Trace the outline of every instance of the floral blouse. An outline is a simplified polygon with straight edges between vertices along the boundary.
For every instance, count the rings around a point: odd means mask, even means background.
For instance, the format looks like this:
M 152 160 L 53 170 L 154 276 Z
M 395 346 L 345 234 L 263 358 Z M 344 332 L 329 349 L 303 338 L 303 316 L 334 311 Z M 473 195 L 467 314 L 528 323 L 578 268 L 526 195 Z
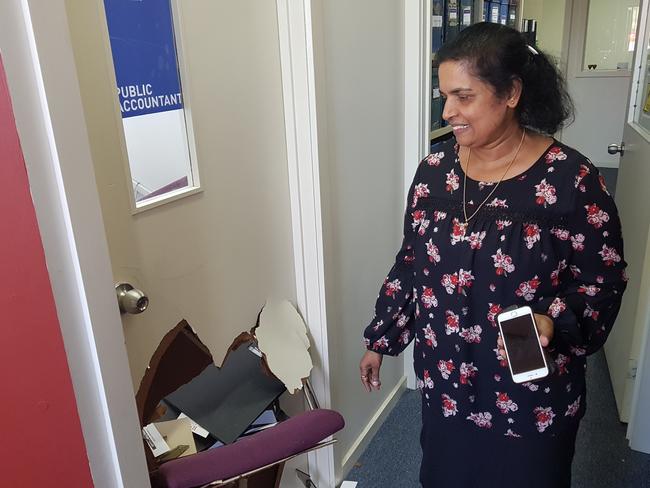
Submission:
M 577 423 L 584 413 L 586 356 L 598 350 L 604 343 L 616 317 L 627 281 L 620 224 L 615 205 L 596 167 L 578 152 L 556 141 L 534 165 L 521 174 L 503 181 L 465 228 L 462 208 L 463 174 L 454 138 L 436 145 L 432 153 L 420 163 L 408 196 L 402 246 L 377 298 L 374 318 L 363 334 L 367 348 L 386 355 L 398 355 L 414 339 L 414 365 L 426 415 L 507 436 L 551 435 Z M 497 350 L 497 313 L 512 305 L 528 305 L 537 313 L 546 314 L 554 320 L 555 334 L 548 349 L 556 371 L 540 381 L 514 384 L 505 361 Z M 467 215 L 471 215 L 492 190 L 494 183 L 467 179 Z

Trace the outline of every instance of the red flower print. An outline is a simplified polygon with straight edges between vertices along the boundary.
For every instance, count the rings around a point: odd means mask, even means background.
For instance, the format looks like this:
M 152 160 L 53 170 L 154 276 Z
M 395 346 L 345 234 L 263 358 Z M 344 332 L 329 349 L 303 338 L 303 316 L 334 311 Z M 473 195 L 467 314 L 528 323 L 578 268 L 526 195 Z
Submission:
M 507 393 L 503 392 L 496 392 L 497 399 L 496 400 L 496 405 L 503 414 L 507 414 L 512 411 L 513 412 L 518 410 L 518 405 L 514 401 L 510 399 Z
M 430 262 L 431 262 L 435 264 L 439 263 L 441 259 L 440 256 L 438 247 L 434 244 L 433 245 L 432 239 L 428 239 L 430 240 L 426 243 L 427 253 Z
M 400 335 L 399 342 L 404 345 L 406 345 L 409 343 L 410 337 L 410 331 L 407 329 L 406 329 L 402 331 Z
M 539 406 L 534 409 L 534 413 L 536 417 L 536 426 L 539 433 L 543 432 L 553 423 L 553 419 L 555 415 L 551 407 L 546 407 L 546 408 Z
M 431 328 L 430 324 L 427 324 L 427 325 L 423 330 L 426 341 L 426 343 L 429 347 L 434 348 L 438 346 L 436 335 L 434 331 Z
M 602 250 L 597 253 L 601 255 L 602 259 L 606 266 L 611 266 L 621 261 L 621 258 L 616 249 L 607 246 L 603 243 Z
M 532 249 L 536 242 L 540 241 L 540 227 L 536 224 L 532 224 L 528 223 L 524 225 L 524 240 L 528 249 Z
M 497 229 L 500 231 L 505 230 L 503 229 L 509 226 L 512 225 L 512 221 L 508 220 L 496 220 L 495 222 L 497 226 Z
M 432 379 L 428 370 L 424 370 L 423 377 L 424 388 L 431 389 L 435 388 L 434 387 L 434 383 Z
M 446 335 L 451 335 L 451 334 L 459 332 L 459 315 L 455 314 L 450 310 L 446 310 L 445 315 L 446 313 L 446 320 L 445 327 Z
M 557 366 L 557 374 L 559 375 L 563 375 L 568 373 L 567 365 L 570 363 L 570 357 L 567 356 L 562 354 L 558 354 L 557 359 L 556 357 L 555 362 Z
M 475 423 L 478 427 L 483 428 L 491 428 L 492 426 L 491 420 L 492 416 L 490 412 L 482 412 L 478 413 L 471 413 L 466 419 L 471 421 Z
M 502 208 L 508 208 L 508 206 L 505 199 L 502 200 L 497 198 L 495 198 L 490 202 L 485 205 L 489 207 Z
M 466 225 L 461 223 L 457 218 L 454 218 L 452 222 L 451 244 L 454 245 L 465 240 Z
M 601 175 L 599 175 L 598 178 L 602 191 L 606 193 L 607 195 L 611 195 L 610 194 L 606 186 L 605 178 Z
M 454 193 L 452 192 L 459 189 L 459 176 L 455 174 L 454 170 L 449 171 L 451 172 L 446 174 L 446 190 L 450 193 Z
M 474 277 L 471 271 L 466 271 L 461 268 L 460 270 L 452 275 L 446 274 L 441 278 L 441 283 L 445 288 L 448 294 L 453 294 L 455 289 L 460 294 L 466 295 L 465 288 L 471 287 Z
M 413 195 L 412 208 L 415 208 L 419 199 L 428 197 L 430 195 L 430 191 L 428 188 L 428 184 L 418 183 L 420 184 L 415 185 Z
M 570 233 L 568 230 L 554 227 L 550 231 L 550 233 L 560 240 L 565 241 L 569 239 L 570 237 Z
M 438 369 L 442 377 L 447 380 L 455 369 L 452 359 L 447 360 L 438 360 Z
M 575 182 L 575 188 L 577 188 L 580 186 L 582 179 L 590 173 L 589 167 L 581 163 L 578 174 L 576 175 Z
M 481 342 L 481 338 L 480 334 L 482 333 L 482 329 L 479 324 L 469 328 L 463 328 L 459 334 L 467 343 L 475 343 L 477 344 Z
M 585 237 L 583 234 L 579 233 L 570 237 L 572 244 L 572 246 L 574 250 L 579 252 L 583 251 L 585 246 L 584 245 Z
M 460 368 L 460 384 L 471 384 L 470 379 L 476 376 L 479 370 L 472 363 L 468 363 L 462 362 Z
M 535 293 L 540 284 L 540 280 L 536 274 L 533 279 L 523 282 L 519 286 L 515 293 L 519 297 L 523 297 L 527 301 L 532 301 Z
M 397 320 L 396 324 L 398 328 L 404 328 L 410 319 L 410 317 L 402 313 L 401 313 L 397 315 Z
M 434 211 L 434 215 L 433 213 L 434 218 L 434 222 L 438 222 L 445 219 L 447 217 L 447 213 L 442 211 Z
M 401 282 L 399 279 L 395 279 L 395 280 L 388 282 L 385 283 L 385 295 L 395 299 L 395 295 L 402 290 L 401 286 Z
M 536 203 L 545 207 L 552 204 L 556 203 L 557 200 L 555 187 L 547 182 L 545 178 L 537 185 L 535 185 L 536 190 Z
M 444 417 L 455 416 L 457 413 L 457 402 L 451 398 L 448 394 L 442 394 L 442 405 L 443 413 Z
M 594 285 L 580 285 L 577 290 L 579 293 L 583 293 L 587 295 L 592 297 L 596 295 L 600 290 L 600 288 Z
M 488 321 L 492 324 L 493 328 L 497 326 L 496 317 L 502 310 L 502 307 L 498 304 L 488 303 L 489 310 L 488 311 L 487 317 Z
M 482 242 L 486 235 L 486 231 L 482 231 L 480 232 L 472 232 L 469 237 L 468 236 L 465 240 L 469 242 L 470 244 L 471 249 L 480 249 L 482 246 Z
M 438 306 L 438 301 L 434 293 L 432 288 L 430 288 L 423 286 L 423 291 L 420 299 L 426 309 L 430 309 L 430 308 Z
M 496 274 L 500 276 L 503 275 L 507 276 L 507 273 L 512 273 L 515 269 L 514 265 L 511 257 L 503 253 L 500 247 L 492 257 L 494 261 L 494 266 L 496 269 Z
M 555 298 L 549 307 L 548 312 L 552 318 L 558 318 L 561 313 L 566 310 L 566 305 L 564 301 L 560 298 Z
M 373 343 L 373 349 L 376 350 L 385 349 L 389 346 L 388 340 L 385 335 L 383 336 Z
M 597 229 L 601 228 L 604 223 L 609 221 L 609 217 L 608 213 L 602 210 L 594 203 L 593 204 L 584 206 L 587 212 L 587 219 L 588 223 L 592 225 Z
M 562 271 L 564 271 L 567 267 L 566 260 L 562 259 L 558 264 L 558 268 L 551 273 L 550 278 L 551 276 L 551 281 L 553 286 L 559 286 L 560 282 L 559 277 Z
M 555 146 L 550 148 L 545 156 L 546 164 L 550 164 L 557 160 L 566 160 L 567 156 L 559 147 Z
M 578 397 L 574 402 L 569 405 L 565 414 L 565 416 L 569 416 L 574 417 L 577 413 L 579 411 L 581 400 L 581 396 L 578 396 Z
M 433 166 L 439 166 L 441 161 L 445 154 L 444 152 L 440 152 L 436 153 L 433 153 L 428 155 L 425 159 L 428 165 Z
M 413 219 L 412 226 L 413 230 L 417 230 L 417 231 L 420 236 L 424 235 L 424 234 L 430 223 L 430 221 L 426 219 L 426 212 L 423 210 L 417 210 L 411 213 Z
M 588 305 L 587 305 L 584 311 L 583 312 L 583 317 L 588 317 L 596 321 L 598 320 L 599 312 L 600 311 L 595 310 Z

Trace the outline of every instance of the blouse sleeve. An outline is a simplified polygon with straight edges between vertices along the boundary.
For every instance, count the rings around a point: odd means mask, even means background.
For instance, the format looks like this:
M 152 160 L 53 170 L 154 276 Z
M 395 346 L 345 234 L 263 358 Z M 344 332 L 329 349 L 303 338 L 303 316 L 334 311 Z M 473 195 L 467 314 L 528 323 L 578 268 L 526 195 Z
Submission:
M 411 218 L 419 197 L 425 196 L 428 192 L 427 184 L 418 183 L 423 165 L 421 163 L 409 191 L 404 221 L 403 241 L 400 249 L 396 257 L 395 262 L 384 281 L 375 304 L 375 313 L 371 322 L 364 331 L 364 343 L 368 349 L 382 354 L 395 356 L 401 353 L 414 338 L 414 325 L 417 308 L 416 298 L 413 293 L 414 256 L 413 241 L 416 232 L 411 224 Z
M 573 252 L 563 276 L 558 285 L 560 290 L 557 296 L 544 299 L 534 307 L 538 313 L 545 313 L 554 319 L 555 332 L 551 347 L 578 355 L 592 354 L 602 347 L 616 319 L 627 282 L 625 273 L 626 263 L 623 257 L 623 244 L 620 221 L 614 201 L 605 187 L 603 177 L 598 174 L 597 168 L 589 163 L 580 165 L 580 171 L 575 180 L 577 191 L 575 212 L 569 222 L 570 238 Z

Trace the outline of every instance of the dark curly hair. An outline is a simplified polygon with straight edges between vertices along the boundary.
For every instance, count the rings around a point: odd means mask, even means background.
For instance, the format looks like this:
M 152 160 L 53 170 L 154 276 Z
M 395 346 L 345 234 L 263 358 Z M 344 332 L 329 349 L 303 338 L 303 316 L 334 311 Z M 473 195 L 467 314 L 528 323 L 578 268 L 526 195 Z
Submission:
M 470 26 L 461 31 L 457 37 L 442 46 L 437 55 L 437 64 L 447 61 L 467 62 L 472 73 L 484 82 L 492 86 L 497 96 L 504 97 L 510 93 L 514 80 L 519 79 L 522 85 L 522 93 L 516 109 L 516 114 L 521 125 L 545 134 L 553 134 L 574 120 L 574 108 L 572 100 L 567 92 L 564 79 L 547 55 L 535 47 L 531 51 L 522 33 L 501 24 L 482 22 Z

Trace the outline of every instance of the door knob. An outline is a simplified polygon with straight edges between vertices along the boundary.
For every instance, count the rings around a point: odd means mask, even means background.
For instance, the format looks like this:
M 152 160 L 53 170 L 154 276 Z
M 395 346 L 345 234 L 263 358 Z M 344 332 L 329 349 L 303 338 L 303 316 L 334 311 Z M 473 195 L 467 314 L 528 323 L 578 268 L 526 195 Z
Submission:
M 624 154 L 624 150 L 625 146 L 624 142 L 621 142 L 620 146 L 616 144 L 609 144 L 607 149 L 608 153 L 613 155 L 619 152 L 622 157 Z
M 127 313 L 132 314 L 138 314 L 143 312 L 147 309 L 149 302 L 148 298 L 141 290 L 134 288 L 130 283 L 117 283 L 115 287 L 119 307 L 121 314 Z

